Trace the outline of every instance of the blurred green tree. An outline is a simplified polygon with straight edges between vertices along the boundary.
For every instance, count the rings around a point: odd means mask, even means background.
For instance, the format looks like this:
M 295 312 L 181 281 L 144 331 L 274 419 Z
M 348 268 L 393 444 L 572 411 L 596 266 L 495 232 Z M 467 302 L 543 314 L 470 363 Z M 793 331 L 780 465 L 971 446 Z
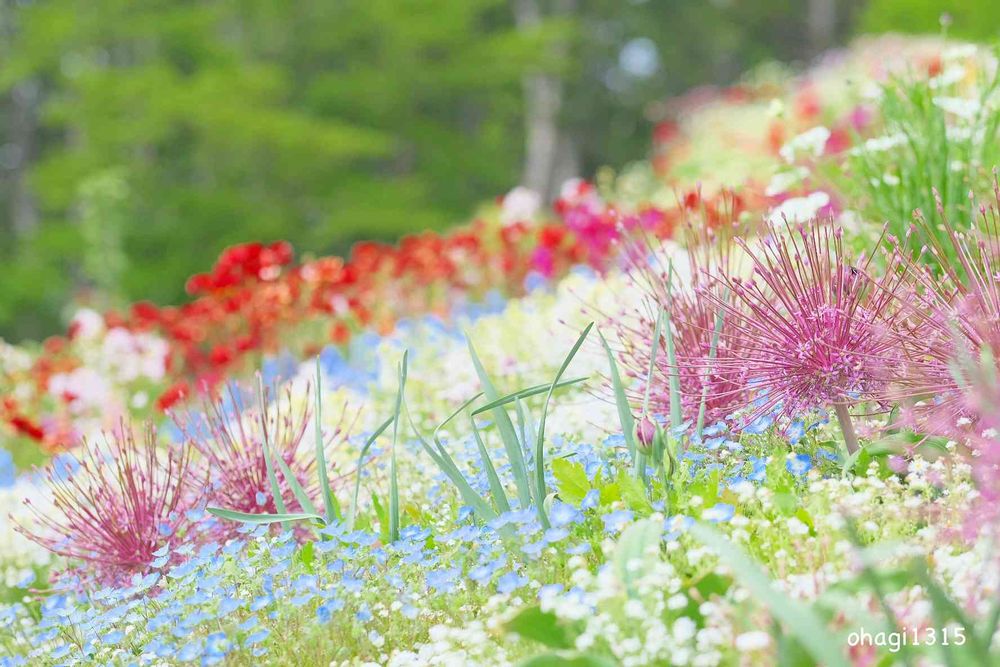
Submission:
M 937 34 L 945 27 L 948 35 L 960 38 L 984 41 L 993 41 L 1000 37 L 1000 7 L 996 0 L 870 0 L 859 22 L 859 29 L 864 32 L 884 32 L 889 31 L 918 34 L 924 33 Z
M 0 258 L 6 269 L 0 294 L 0 333 L 18 338 L 53 332 L 71 290 L 81 287 L 109 288 L 94 274 L 109 235 L 94 233 L 94 203 L 82 196 L 95 174 L 118 173 L 129 197 L 114 204 L 121 245 L 130 261 L 116 288 L 125 299 L 182 300 L 185 277 L 208 266 L 223 246 L 246 240 L 286 238 L 314 252 L 342 251 L 357 238 L 392 238 L 407 230 L 442 226 L 467 215 L 471 202 L 516 184 L 520 151 L 510 138 L 520 136 L 520 83 L 526 67 L 543 67 L 539 44 L 550 38 L 545 23 L 530 31 L 517 30 L 504 0 L 369 0 L 362 2 L 231 0 L 180 2 L 113 0 L 53 0 L 35 3 L 3 2 L 0 88 L 11 134 L 6 146 L 5 218 L 0 218 Z M 14 115 L 27 119 L 14 128 Z
M 727 83 L 761 60 L 806 59 L 842 38 L 861 0 L 810 0 L 790 5 L 779 0 L 690 2 L 686 0 L 307 0 L 279 3 L 270 0 L 0 0 L 0 262 L 4 268 L 0 298 L 0 337 L 33 339 L 60 330 L 73 295 L 89 293 L 97 306 L 138 299 L 178 303 L 187 276 L 206 269 L 224 246 L 243 241 L 285 239 L 313 253 L 344 252 L 358 238 L 392 239 L 408 231 L 442 227 L 465 218 L 475 203 L 524 183 L 551 199 L 564 179 L 646 156 L 653 124 L 663 118 L 662 99 L 703 83 Z

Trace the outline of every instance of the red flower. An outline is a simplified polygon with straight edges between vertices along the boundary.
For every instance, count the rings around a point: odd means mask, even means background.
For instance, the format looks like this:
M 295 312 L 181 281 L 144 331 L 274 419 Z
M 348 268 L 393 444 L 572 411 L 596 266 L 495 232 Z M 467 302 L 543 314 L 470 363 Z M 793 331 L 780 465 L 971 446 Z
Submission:
M 187 397 L 190 393 L 190 389 L 187 382 L 182 380 L 175 383 L 170 387 L 157 399 L 156 404 L 157 409 L 164 412 Z

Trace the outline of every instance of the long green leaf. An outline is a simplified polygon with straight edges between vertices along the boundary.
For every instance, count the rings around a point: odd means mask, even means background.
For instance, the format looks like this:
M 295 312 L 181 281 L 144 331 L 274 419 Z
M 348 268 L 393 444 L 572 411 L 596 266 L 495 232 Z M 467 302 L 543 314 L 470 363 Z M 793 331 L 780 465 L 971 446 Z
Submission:
M 259 373 L 257 377 L 258 401 L 262 434 L 262 447 L 268 481 L 278 514 L 286 514 L 287 510 L 274 469 L 269 438 L 267 420 L 267 406 L 262 377 Z
M 475 418 L 470 415 L 470 420 L 472 424 L 473 433 L 487 477 L 495 506 L 501 514 L 510 510 L 510 505 L 505 491 L 480 434 L 478 426 L 475 423 Z
M 546 495 L 544 448 L 544 440 L 545 426 L 549 405 L 553 394 L 562 376 L 594 326 L 592 321 L 580 335 L 572 348 L 564 360 L 550 387 L 545 400 L 539 422 L 535 451 L 536 508 L 541 523 L 545 528 L 549 526 L 544 506 Z
M 327 523 L 333 522 L 336 515 L 332 489 L 330 488 L 322 429 L 322 378 L 320 358 L 317 354 L 316 363 L 316 386 L 314 419 L 315 423 L 315 453 L 318 469 L 318 479 L 324 503 L 324 510 Z
M 511 466 L 521 508 L 530 507 L 532 494 L 523 449 L 524 445 L 518 438 L 513 425 L 507 412 L 501 406 L 491 410 L 499 432 L 504 448 Z M 471 358 L 485 395 L 489 401 L 496 401 L 501 398 L 499 393 L 486 372 L 469 337 L 468 344 Z
M 715 551 L 721 560 L 732 569 L 734 574 L 743 586 L 748 589 L 754 598 L 766 606 L 777 620 L 784 624 L 815 661 L 827 667 L 849 667 L 849 662 L 844 658 L 843 651 L 846 642 L 837 640 L 828 628 L 810 607 L 790 598 L 774 586 L 766 573 L 739 548 L 717 531 L 703 524 L 694 524 L 688 531 L 701 542 Z
M 635 421 L 631 407 L 625 394 L 624 387 L 613 353 L 604 335 L 598 330 L 600 338 L 608 359 L 609 369 L 619 420 L 634 469 L 636 465 L 637 446 L 635 440 Z
M 315 514 L 319 512 L 308 495 L 301 485 L 288 465 L 281 456 L 275 456 L 275 459 L 288 483 L 293 494 L 298 501 L 305 512 Z
M 681 402 L 679 372 L 676 362 L 676 354 L 669 308 L 662 311 L 662 316 L 665 324 L 663 334 L 665 338 L 668 364 L 671 369 L 669 379 L 669 395 L 671 418 L 671 427 L 675 432 L 682 424 Z
M 475 416 L 494 409 L 498 407 L 512 403 L 525 398 L 544 393 L 550 389 L 550 383 L 545 383 L 509 394 L 475 409 L 471 414 Z M 584 381 L 589 378 L 581 377 L 560 382 L 557 387 L 558 388 L 574 385 Z
M 696 428 L 697 440 L 701 439 L 704 423 L 709 386 L 709 381 L 711 377 L 711 364 L 716 357 L 719 340 L 723 324 L 724 315 L 724 311 L 721 307 L 717 314 L 711 343 L 708 358 L 710 366 L 706 370 L 706 374 L 701 397 Z M 724 294 L 723 301 L 728 300 L 728 289 Z
M 302 520 L 316 520 L 321 522 L 324 520 L 323 516 L 315 513 L 289 513 L 267 514 L 255 514 L 236 511 L 213 507 L 208 507 L 206 512 L 223 519 L 240 522 L 248 524 L 266 524 Z
M 353 529 L 356 516 L 360 490 L 361 476 L 365 456 L 378 437 L 393 423 L 394 417 L 390 417 L 379 426 L 368 438 L 362 448 L 358 457 L 355 473 L 355 485 L 349 510 L 347 523 L 349 529 Z
M 653 377 L 655 370 L 655 365 L 656 359 L 659 349 L 659 344 L 661 337 L 662 324 L 663 320 L 662 314 L 658 312 L 655 323 L 650 355 L 649 363 L 645 380 L 645 384 L 642 408 L 642 416 L 647 418 L 649 411 L 649 404 L 651 388 L 653 383 Z
M 407 409 L 406 414 L 412 429 L 425 451 L 446 475 L 459 492 L 465 503 L 471 507 L 484 522 L 497 517 L 496 513 L 469 484 L 465 477 L 449 455 L 441 442 L 439 435 L 441 428 L 464 410 L 483 394 L 480 393 L 467 401 L 435 429 L 433 436 L 437 450 L 428 443 L 421 435 Z
M 398 390 L 395 407 L 390 463 L 389 529 L 389 540 L 394 543 L 399 540 L 401 527 L 400 520 L 397 456 L 396 452 L 399 432 L 399 425 L 407 376 L 408 351 L 404 351 L 402 359 L 399 365 L 398 378 Z

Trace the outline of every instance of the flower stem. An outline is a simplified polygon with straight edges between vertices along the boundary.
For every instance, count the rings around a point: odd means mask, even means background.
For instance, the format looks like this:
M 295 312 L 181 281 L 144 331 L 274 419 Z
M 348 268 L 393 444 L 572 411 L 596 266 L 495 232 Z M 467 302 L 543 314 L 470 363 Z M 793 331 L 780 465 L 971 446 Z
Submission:
M 834 405 L 836 415 L 840 425 L 847 449 L 849 454 L 855 453 L 859 447 L 858 440 L 848 408 L 846 403 L 841 402 Z

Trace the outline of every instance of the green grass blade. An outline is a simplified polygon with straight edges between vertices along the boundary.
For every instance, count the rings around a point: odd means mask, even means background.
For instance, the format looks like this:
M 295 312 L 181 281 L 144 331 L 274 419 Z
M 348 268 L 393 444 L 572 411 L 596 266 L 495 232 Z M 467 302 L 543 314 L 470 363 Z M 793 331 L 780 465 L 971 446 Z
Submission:
M 916 579 L 924 588 L 932 604 L 932 613 L 939 628 L 945 627 L 949 619 L 954 621 L 960 626 L 970 631 L 967 637 L 967 650 L 971 651 L 983 665 L 991 664 L 989 643 L 983 643 L 977 633 L 972 631 L 975 627 L 972 621 L 966 614 L 932 577 L 923 563 L 915 560 L 913 570 Z M 944 656 L 950 661 L 953 657 L 948 650 Z M 992 643 L 992 636 L 985 638 Z
M 696 428 L 697 440 L 701 439 L 704 423 L 709 386 L 708 382 L 711 376 L 711 364 L 714 360 L 717 354 L 719 340 L 723 324 L 724 315 L 724 311 L 721 307 L 717 314 L 711 343 L 708 358 L 710 366 L 706 370 L 705 383 L 702 391 Z M 724 302 L 728 300 L 728 289 L 723 298 Z
M 515 403 L 519 426 L 523 442 L 534 442 L 537 436 L 537 428 L 529 410 L 526 408 L 521 400 L 517 400 Z
M 694 524 L 688 531 L 701 542 L 715 551 L 721 560 L 732 569 L 735 576 L 754 598 L 765 605 L 773 616 L 785 626 L 814 660 L 828 667 L 849 667 L 849 662 L 843 657 L 843 648 L 847 642 L 838 640 L 820 618 L 810 607 L 790 598 L 774 586 L 766 573 L 738 547 L 717 531 L 703 524 Z
M 404 351 L 403 356 L 398 368 L 398 388 L 393 421 L 393 430 L 390 461 L 390 486 L 389 509 L 389 541 L 394 543 L 399 540 L 401 526 L 400 521 L 397 456 L 396 452 L 399 432 L 399 425 L 407 376 L 408 351 Z
M 262 445 L 267 477 L 278 514 L 288 514 L 287 510 L 274 469 L 269 439 L 267 423 L 267 405 L 264 391 L 262 375 L 258 374 L 257 378 L 258 402 L 262 432 Z
M 532 497 L 528 472 L 523 449 L 524 445 L 518 438 L 513 425 L 507 412 L 500 406 L 492 410 L 493 417 L 499 431 L 504 448 L 510 462 L 521 508 L 526 508 L 530 506 Z M 485 370 L 475 350 L 472 340 L 468 337 L 468 346 L 475 370 L 479 378 L 484 393 L 489 401 L 496 401 L 501 397 Z
M 517 401 L 521 399 L 544 393 L 550 388 L 550 383 L 544 383 L 506 395 L 477 408 L 471 414 L 474 416 Z M 586 380 L 586 376 L 560 382 L 556 388 L 560 388 L 577 384 Z
M 541 524 L 547 528 L 549 524 L 545 513 L 544 504 L 546 493 L 544 450 L 544 441 L 545 423 L 550 402 L 554 391 L 564 373 L 594 326 L 592 321 L 583 331 L 564 360 L 551 385 L 545 399 L 539 423 L 535 449 L 536 506 Z
M 318 479 L 324 503 L 324 512 L 328 523 L 333 521 L 337 513 L 332 491 L 329 482 L 327 464 L 325 456 L 325 445 L 322 432 L 322 378 L 320 358 L 317 354 L 316 363 L 316 380 L 314 421 L 315 419 L 315 453 L 318 469 Z
M 407 417 L 413 431 L 425 451 L 445 474 L 456 488 L 465 503 L 471 507 L 483 521 L 488 521 L 496 517 L 496 513 L 469 484 L 467 480 L 445 449 L 439 438 L 440 429 L 482 395 L 481 393 L 466 402 L 435 429 L 433 437 L 437 447 L 437 451 L 421 436 L 408 410 L 406 410 Z
M 353 529 L 356 516 L 360 490 L 361 476 L 365 456 L 378 437 L 393 423 L 394 418 L 390 417 L 379 426 L 367 439 L 360 452 L 357 463 L 355 473 L 355 483 L 351 503 L 349 508 L 347 525 L 349 529 Z
M 654 332 L 650 354 L 649 367 L 648 365 L 642 408 L 642 416 L 645 417 L 649 415 L 649 402 L 652 383 L 655 370 L 655 363 L 659 348 L 659 342 L 661 338 L 662 320 L 663 322 L 662 313 L 658 313 L 654 328 Z
M 256 524 L 260 525 L 274 523 L 304 520 L 316 520 L 322 522 L 324 518 L 320 515 L 315 513 L 289 513 L 267 514 L 255 514 L 236 511 L 213 507 L 208 507 L 207 512 L 212 515 L 224 519 L 249 524 Z
M 667 360 L 670 368 L 669 385 L 669 391 L 671 426 L 675 433 L 682 423 L 680 384 L 678 369 L 676 363 L 676 355 L 669 309 L 665 309 L 661 315 L 664 321 L 663 333 L 666 343 Z
M 475 423 L 475 418 L 470 415 L 470 420 L 472 424 L 473 433 L 489 483 L 491 494 L 493 498 L 495 506 L 501 514 L 510 510 L 510 505 L 501 481 L 492 462 L 488 452 L 482 439 L 478 427 Z
M 635 421 L 631 407 L 625 394 L 624 387 L 613 353 L 604 335 L 598 330 L 600 338 L 608 359 L 610 375 L 618 414 L 624 437 L 633 466 L 636 467 L 637 446 L 635 440 Z
M 281 456 L 276 456 L 275 459 L 293 494 L 300 504 L 303 510 L 308 513 L 315 514 L 319 512 L 301 485 L 295 477 L 293 472 Z

